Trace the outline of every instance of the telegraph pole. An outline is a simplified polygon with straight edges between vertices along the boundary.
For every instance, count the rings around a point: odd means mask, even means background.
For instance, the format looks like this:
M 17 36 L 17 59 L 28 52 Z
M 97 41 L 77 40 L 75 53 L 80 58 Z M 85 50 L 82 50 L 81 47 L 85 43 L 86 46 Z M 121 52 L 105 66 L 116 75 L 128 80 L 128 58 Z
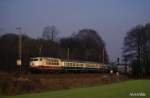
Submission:
M 42 55 L 42 44 L 39 48 L 39 57 L 43 56 Z
M 19 56 L 18 54 L 17 64 L 19 67 L 19 71 L 21 74 L 22 70 L 22 38 L 21 31 L 21 27 L 17 27 L 16 29 L 18 32 L 18 52 Z
M 105 62 L 105 53 L 104 46 L 102 50 L 103 52 L 103 60 L 102 60 L 104 64 Z
M 69 54 L 70 56 L 69 52 L 69 48 L 67 48 L 67 60 L 69 60 Z

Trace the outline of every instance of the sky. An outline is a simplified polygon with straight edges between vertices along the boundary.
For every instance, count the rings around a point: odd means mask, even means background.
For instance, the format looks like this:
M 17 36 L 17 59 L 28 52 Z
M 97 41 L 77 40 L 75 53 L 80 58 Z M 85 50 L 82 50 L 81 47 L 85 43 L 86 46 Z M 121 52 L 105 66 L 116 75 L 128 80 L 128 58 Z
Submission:
M 16 27 L 21 26 L 22 30 L 22 32 L 32 37 L 36 38 L 41 36 L 43 31 L 43 28 L 48 25 L 55 25 L 59 32 L 59 36 L 64 37 L 70 36 L 73 32 L 77 32 L 82 29 L 87 28 L 93 29 L 96 30 L 105 42 L 108 53 L 110 60 L 114 60 L 118 57 L 120 57 L 121 59 L 122 53 L 123 41 L 127 31 L 128 31 L 134 27 L 139 24 L 145 24 L 149 22 L 150 22 L 150 0 L 0 0 L 0 31 L 2 32 L 13 33 L 11 32 L 16 33 Z

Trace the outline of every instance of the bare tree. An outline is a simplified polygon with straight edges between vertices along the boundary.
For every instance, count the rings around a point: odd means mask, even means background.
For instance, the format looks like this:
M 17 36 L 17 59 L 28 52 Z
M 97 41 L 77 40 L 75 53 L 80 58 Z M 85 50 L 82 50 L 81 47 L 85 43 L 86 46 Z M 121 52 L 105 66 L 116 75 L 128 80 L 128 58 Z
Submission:
M 150 69 L 150 67 L 148 66 L 150 62 L 149 57 L 150 56 L 149 52 L 150 40 L 149 42 L 150 36 L 149 38 L 150 30 L 150 25 L 146 24 L 147 25 L 139 25 L 134 28 L 128 32 L 127 31 L 127 35 L 124 40 L 124 44 L 123 53 L 124 59 L 128 61 L 131 65 L 132 64 L 133 73 L 138 76 L 143 76 L 144 73 L 149 73 Z
M 43 31 L 42 38 L 46 40 L 50 40 L 55 41 L 57 36 L 58 32 L 56 28 L 57 27 L 53 25 L 51 26 L 46 26 Z
M 83 29 L 76 33 L 73 33 L 71 37 L 61 39 L 61 46 L 67 50 L 68 47 L 69 49 L 70 55 L 70 59 L 85 60 L 90 61 L 94 61 L 98 62 L 107 63 L 109 62 L 109 57 L 108 59 L 107 51 L 105 47 L 105 44 L 101 37 L 98 33 L 98 32 L 92 29 Z

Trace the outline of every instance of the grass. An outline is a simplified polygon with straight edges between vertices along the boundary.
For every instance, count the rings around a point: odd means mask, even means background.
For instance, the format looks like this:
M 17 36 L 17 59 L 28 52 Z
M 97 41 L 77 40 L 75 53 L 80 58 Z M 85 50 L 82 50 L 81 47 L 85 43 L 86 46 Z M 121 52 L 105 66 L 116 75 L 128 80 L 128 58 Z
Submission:
M 0 98 L 133 98 L 133 96 L 131 96 L 128 94 L 133 93 L 145 93 L 146 95 L 146 96 L 142 98 L 150 98 L 150 80 L 132 80 L 124 82 L 123 82 L 111 84 L 100 86 L 93 87 L 81 88 L 66 90 L 59 91 L 47 92 L 38 93 L 30 94 L 21 95 L 13 96 L 0 96 Z M 138 97 L 136 96 L 134 96 L 136 98 Z M 139 98 L 142 96 L 138 96 Z

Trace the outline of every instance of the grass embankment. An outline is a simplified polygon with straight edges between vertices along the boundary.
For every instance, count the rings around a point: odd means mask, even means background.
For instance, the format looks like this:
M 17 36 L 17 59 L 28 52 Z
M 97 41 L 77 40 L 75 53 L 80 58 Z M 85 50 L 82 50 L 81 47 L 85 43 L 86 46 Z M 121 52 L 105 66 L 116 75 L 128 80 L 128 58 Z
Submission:
M 110 83 L 119 82 L 123 81 L 128 80 L 128 76 L 122 75 L 116 76 L 115 74 L 111 75 L 110 74 L 94 73 L 67 73 L 51 74 L 53 73 L 47 74 L 23 74 L 19 77 L 14 76 L 16 75 L 3 73 L 1 74 L 0 75 L 0 95 L 10 96 L 15 95 L 34 93 L 38 93 L 40 92 L 62 90 L 67 89 L 80 88 L 87 87 L 91 87 L 99 85 L 110 84 Z
M 1 98 L 132 98 L 134 97 L 129 95 L 131 94 L 129 93 L 145 93 L 146 95 L 146 96 L 142 98 L 150 98 L 150 80 L 129 80 L 131 81 L 122 82 L 118 83 L 108 84 L 103 85 L 94 87 L 80 88 L 65 90 L 60 91 L 46 92 L 41 93 L 29 94 L 14 96 L 1 96 Z M 142 97 L 140 96 L 133 96 L 135 97 Z

